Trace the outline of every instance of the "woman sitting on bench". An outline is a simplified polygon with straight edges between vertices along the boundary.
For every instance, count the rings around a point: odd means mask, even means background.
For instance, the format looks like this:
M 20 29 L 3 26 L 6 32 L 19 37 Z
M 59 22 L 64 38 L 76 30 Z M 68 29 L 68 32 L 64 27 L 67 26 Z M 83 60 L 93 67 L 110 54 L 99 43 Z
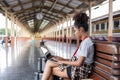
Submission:
M 52 61 L 48 60 L 46 63 L 45 69 L 42 77 L 42 80 L 53 80 L 52 76 L 55 75 L 63 78 L 67 80 L 75 78 L 73 79 L 77 80 L 78 79 L 74 79 L 78 76 L 79 76 L 79 79 L 87 78 L 88 76 L 87 72 L 88 74 L 90 71 L 88 70 L 92 69 L 90 67 L 91 65 L 89 64 L 93 63 L 94 49 L 93 43 L 90 38 L 89 38 L 87 34 L 88 28 L 88 16 L 84 13 L 77 13 L 74 17 L 73 19 L 75 20 L 74 24 L 75 36 L 78 40 L 82 40 L 82 41 L 75 53 L 73 54 L 72 59 L 73 60 L 64 59 L 61 57 L 56 56 L 55 58 L 57 61 L 57 63 L 56 63 Z M 79 75 L 78 73 L 74 73 L 75 70 L 73 70 L 74 67 L 74 69 L 80 68 L 77 71 L 79 70 L 80 71 Z M 69 65 L 66 67 L 64 67 L 64 65 Z M 83 70 L 85 71 L 82 71 Z

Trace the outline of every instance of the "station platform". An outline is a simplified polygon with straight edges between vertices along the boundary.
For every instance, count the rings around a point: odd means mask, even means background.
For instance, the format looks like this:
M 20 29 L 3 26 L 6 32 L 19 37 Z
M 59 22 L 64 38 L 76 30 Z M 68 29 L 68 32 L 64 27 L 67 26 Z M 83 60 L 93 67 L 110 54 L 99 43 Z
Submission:
M 41 57 L 42 55 L 40 50 L 37 44 L 39 44 L 39 41 L 27 40 L 29 41 L 25 41 L 24 43 L 24 41 L 19 44 L 19 46 L 17 46 L 17 50 L 20 50 L 18 55 L 18 53 L 13 53 L 17 55 L 17 57 L 15 59 L 14 63 L 10 63 L 12 64 L 2 70 L 1 68 L 0 71 L 0 80 L 34 80 L 34 72 L 37 71 L 37 58 Z M 10 52 L 7 53 L 10 54 Z M 9 48 L 10 49 L 10 45 Z M 10 51 L 12 50 L 8 50 Z M 10 57 L 9 55 L 8 57 Z

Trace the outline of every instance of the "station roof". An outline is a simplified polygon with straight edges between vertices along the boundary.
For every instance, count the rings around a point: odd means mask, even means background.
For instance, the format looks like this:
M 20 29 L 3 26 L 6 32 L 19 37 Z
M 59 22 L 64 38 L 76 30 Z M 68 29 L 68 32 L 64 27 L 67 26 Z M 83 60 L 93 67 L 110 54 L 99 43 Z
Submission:
M 20 22 L 28 26 L 30 30 L 31 29 L 34 32 L 40 31 L 40 30 L 45 28 L 47 26 L 52 26 L 52 25 L 57 23 L 61 21 L 71 14 L 73 14 L 76 10 L 80 10 L 81 11 L 85 10 L 89 8 L 89 1 L 93 2 L 92 3 L 92 7 L 93 6 L 97 5 L 101 3 L 106 0 L 0 0 L 0 12 L 4 13 L 5 12 L 2 7 L 4 7 L 9 13 L 13 13 L 14 16 L 17 17 Z M 40 12 L 43 16 L 39 15 Z M 40 19 L 41 18 L 43 19 Z

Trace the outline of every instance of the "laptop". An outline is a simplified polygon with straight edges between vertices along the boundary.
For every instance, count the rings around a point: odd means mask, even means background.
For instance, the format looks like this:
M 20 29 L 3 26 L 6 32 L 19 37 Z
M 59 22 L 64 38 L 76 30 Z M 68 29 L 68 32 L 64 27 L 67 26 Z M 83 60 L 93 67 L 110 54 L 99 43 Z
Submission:
M 57 62 L 54 58 L 53 54 L 52 56 L 48 49 L 43 46 L 41 46 L 41 49 L 43 53 L 47 59 L 47 60 L 51 60 L 52 61 Z

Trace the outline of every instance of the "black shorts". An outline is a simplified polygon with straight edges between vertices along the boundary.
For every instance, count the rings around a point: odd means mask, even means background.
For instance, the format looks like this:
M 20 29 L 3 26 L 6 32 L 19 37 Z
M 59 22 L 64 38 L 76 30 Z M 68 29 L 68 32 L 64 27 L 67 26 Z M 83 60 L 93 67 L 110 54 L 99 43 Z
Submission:
M 71 70 L 72 66 L 68 66 L 70 67 L 67 67 L 67 74 L 70 79 L 71 77 Z

